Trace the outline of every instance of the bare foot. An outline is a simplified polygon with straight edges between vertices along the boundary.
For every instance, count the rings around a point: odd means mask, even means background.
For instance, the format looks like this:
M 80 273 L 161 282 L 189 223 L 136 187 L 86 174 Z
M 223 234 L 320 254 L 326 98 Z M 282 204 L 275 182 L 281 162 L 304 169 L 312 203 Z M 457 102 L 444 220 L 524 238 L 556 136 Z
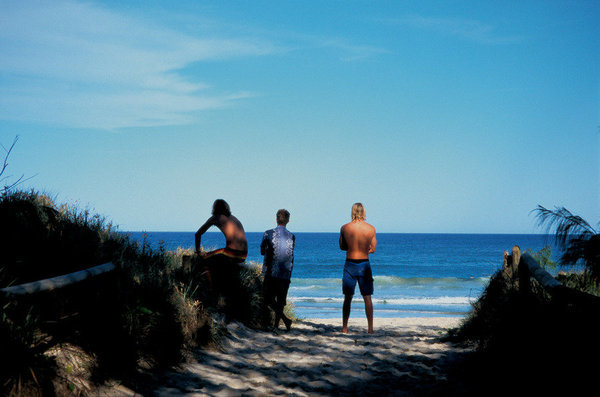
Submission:
M 343 327 L 342 329 L 342 333 L 347 334 L 348 330 L 347 332 L 347 327 Z

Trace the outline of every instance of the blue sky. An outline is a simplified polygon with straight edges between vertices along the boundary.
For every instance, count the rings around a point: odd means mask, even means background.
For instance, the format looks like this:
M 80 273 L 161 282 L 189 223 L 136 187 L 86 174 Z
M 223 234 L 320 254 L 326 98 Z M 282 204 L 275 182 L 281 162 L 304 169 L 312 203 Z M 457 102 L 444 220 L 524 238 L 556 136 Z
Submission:
M 547 207 L 564 206 L 595 224 L 600 220 L 599 103 L 600 79 L 600 7 L 596 1 L 483 2 L 329 1 L 247 1 L 39 2 L 0 0 L 0 141 L 6 148 L 17 134 L 20 138 L 11 156 L 8 174 L 33 177 L 21 186 L 45 191 L 61 202 L 73 202 L 107 216 L 123 230 L 194 231 L 209 215 L 213 199 L 225 198 L 248 231 L 261 231 L 273 226 L 276 209 L 287 208 L 292 214 L 289 228 L 295 231 L 335 231 L 348 220 L 352 202 L 364 202 L 368 220 L 381 232 L 502 233 L 540 232 L 530 211 L 540 204 Z

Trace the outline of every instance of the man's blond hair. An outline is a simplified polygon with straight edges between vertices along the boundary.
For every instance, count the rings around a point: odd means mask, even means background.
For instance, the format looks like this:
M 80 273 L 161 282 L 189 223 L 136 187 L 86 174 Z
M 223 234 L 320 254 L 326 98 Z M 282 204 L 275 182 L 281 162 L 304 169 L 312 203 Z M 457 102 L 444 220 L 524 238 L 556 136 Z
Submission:
M 353 221 L 356 220 L 365 220 L 366 218 L 366 212 L 362 203 L 358 202 L 358 203 L 353 204 L 351 212 L 351 217 Z

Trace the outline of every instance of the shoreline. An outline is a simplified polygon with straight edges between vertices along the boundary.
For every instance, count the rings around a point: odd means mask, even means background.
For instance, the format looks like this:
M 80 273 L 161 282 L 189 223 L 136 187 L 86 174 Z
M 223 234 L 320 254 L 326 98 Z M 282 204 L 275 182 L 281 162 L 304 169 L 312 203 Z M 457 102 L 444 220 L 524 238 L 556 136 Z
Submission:
M 444 329 L 452 328 L 457 326 L 463 321 L 466 316 L 456 317 L 374 317 L 373 322 L 374 328 L 379 327 L 385 328 L 404 327 L 418 327 L 422 326 L 437 327 Z M 315 318 L 309 319 L 299 319 L 292 324 L 301 323 L 312 323 L 335 327 L 336 326 L 342 327 L 342 318 L 326 319 Z M 353 328 L 358 327 L 367 327 L 367 317 L 359 318 L 354 318 L 350 317 L 348 321 L 348 326 Z

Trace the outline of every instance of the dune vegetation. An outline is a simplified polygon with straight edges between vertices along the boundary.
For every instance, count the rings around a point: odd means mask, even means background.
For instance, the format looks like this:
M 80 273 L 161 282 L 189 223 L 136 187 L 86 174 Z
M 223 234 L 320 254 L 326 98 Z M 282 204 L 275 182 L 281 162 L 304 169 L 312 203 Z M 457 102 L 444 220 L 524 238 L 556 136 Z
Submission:
M 186 360 L 195 346 L 218 345 L 225 328 L 224 319 L 235 319 L 253 328 L 261 328 L 272 315 L 262 306 L 262 285 L 259 265 L 240 266 L 232 276 L 237 288 L 226 293 L 212 288 L 207 279 L 207 273 L 196 256 L 189 250 L 166 251 L 162 246 L 152 250 L 148 241 L 136 242 L 131 240 L 104 217 L 68 204 L 57 205 L 49 196 L 38 192 L 7 189 L 0 196 L 0 288 L 66 274 L 109 262 L 117 266 L 113 271 L 67 287 L 31 295 L 19 296 L 0 294 L 0 395 L 53 395 L 69 391 L 84 392 L 89 382 L 98 383 L 108 379 L 123 379 L 139 370 L 169 366 Z
M 499 270 L 492 276 L 488 285 L 477 301 L 473 303 L 473 310 L 463 321 L 460 327 L 450 331 L 447 339 L 459 343 L 466 343 L 475 347 L 476 353 L 463 364 L 460 377 L 466 377 L 465 381 L 485 389 L 492 383 L 500 390 L 508 391 L 517 388 L 523 392 L 540 393 L 562 390 L 574 390 L 594 384 L 589 358 L 600 354 L 600 344 L 596 331 L 599 325 L 600 300 L 585 294 L 600 295 L 600 236 L 587 222 L 563 208 L 551 211 L 539 206 L 536 210 L 541 224 L 549 226 L 549 231 L 555 228 L 556 240 L 563 253 L 557 263 L 552 260 L 550 246 L 536 252 L 529 252 L 541 266 L 550 269 L 569 267 L 569 272 L 559 271 L 556 278 L 563 286 L 576 290 L 572 295 L 586 297 L 581 300 L 572 300 L 550 294 L 535 279 L 530 278 L 531 288 L 525 292 L 511 283 L 503 270 Z M 498 384 L 498 374 L 505 374 L 505 384 Z

